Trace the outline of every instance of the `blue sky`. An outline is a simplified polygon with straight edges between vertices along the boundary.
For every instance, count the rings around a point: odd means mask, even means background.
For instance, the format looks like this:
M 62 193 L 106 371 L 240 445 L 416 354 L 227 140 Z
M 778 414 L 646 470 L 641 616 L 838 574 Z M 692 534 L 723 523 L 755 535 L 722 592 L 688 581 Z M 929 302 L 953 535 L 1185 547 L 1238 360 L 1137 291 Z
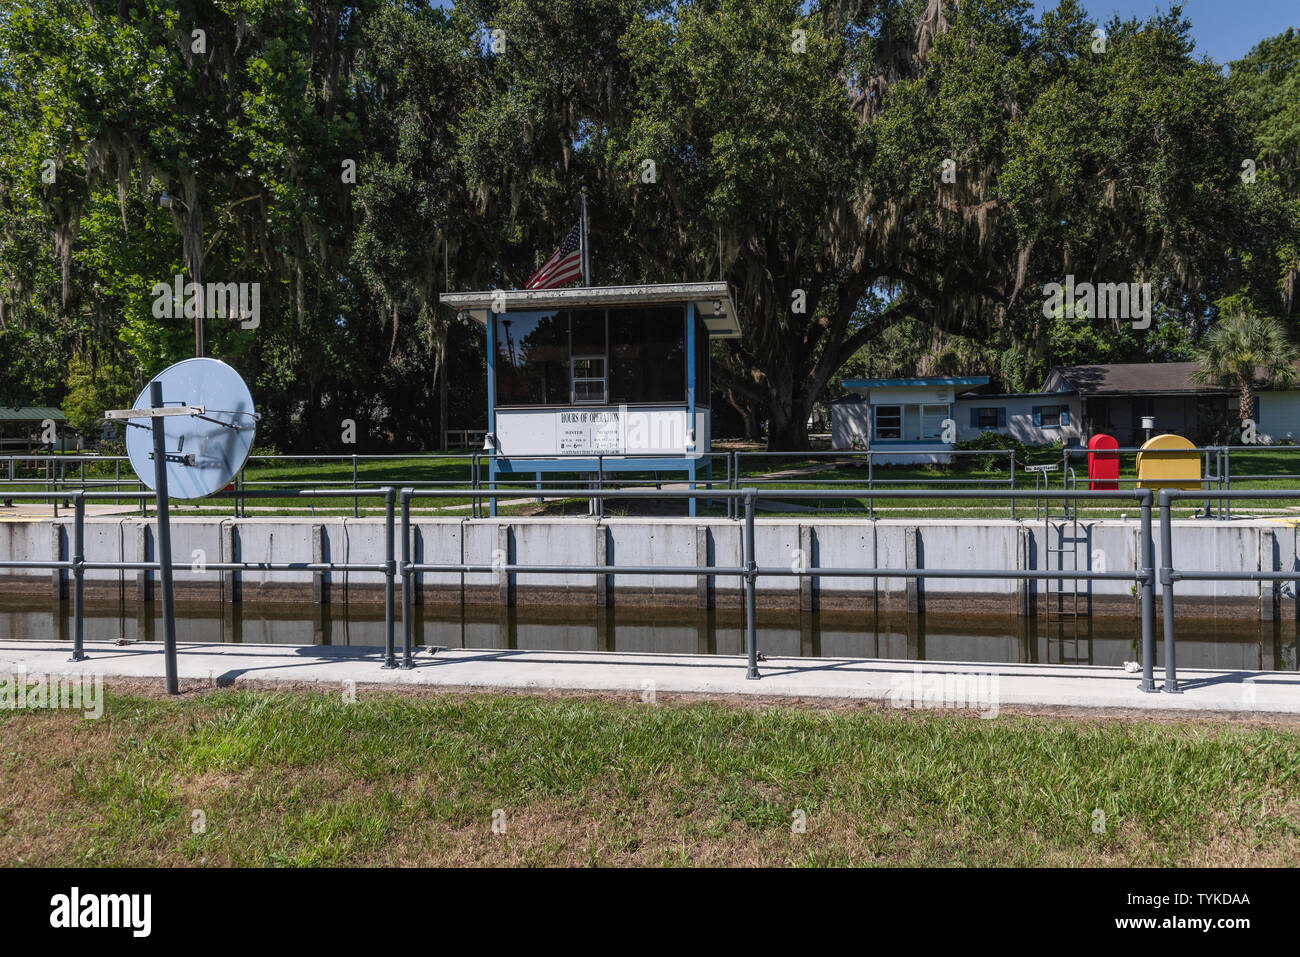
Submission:
M 1288 27 L 1300 27 L 1300 0 L 1183 0 L 1183 14 L 1191 22 L 1198 53 L 1207 55 L 1222 65 L 1243 56 L 1260 40 L 1281 33 Z M 1159 9 L 1165 12 L 1173 4 L 1168 0 L 1082 0 L 1082 4 L 1098 23 L 1104 23 L 1117 13 L 1123 20 L 1132 17 L 1147 19 Z M 1037 13 L 1055 7 L 1057 1 L 1043 2 L 1035 3 Z

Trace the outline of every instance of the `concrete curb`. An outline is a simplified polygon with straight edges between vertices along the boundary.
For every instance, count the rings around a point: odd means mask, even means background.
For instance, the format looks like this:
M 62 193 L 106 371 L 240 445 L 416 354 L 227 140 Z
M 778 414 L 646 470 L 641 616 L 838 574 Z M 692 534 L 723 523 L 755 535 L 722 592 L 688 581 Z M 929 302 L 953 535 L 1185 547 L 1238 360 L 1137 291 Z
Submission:
M 359 685 L 456 689 L 562 691 L 689 695 L 744 695 L 767 699 L 820 699 L 885 703 L 903 707 L 975 710 L 991 716 L 1003 708 L 1067 708 L 1166 713 L 1300 714 L 1300 673 L 1186 669 L 1179 673 L 1183 694 L 1144 694 L 1138 690 L 1138 676 L 1116 668 L 1028 664 L 997 664 L 827 658 L 772 658 L 760 664 L 761 680 L 746 680 L 743 658 L 727 656 L 501 650 L 417 650 L 413 670 L 384 669 L 381 649 L 359 647 L 182 643 L 179 647 L 179 677 L 220 686 L 317 685 L 324 689 Z M 87 642 L 88 661 L 70 662 L 70 644 L 60 642 L 0 640 L 0 681 L 15 674 L 101 675 L 107 678 L 162 679 L 164 665 L 161 645 Z

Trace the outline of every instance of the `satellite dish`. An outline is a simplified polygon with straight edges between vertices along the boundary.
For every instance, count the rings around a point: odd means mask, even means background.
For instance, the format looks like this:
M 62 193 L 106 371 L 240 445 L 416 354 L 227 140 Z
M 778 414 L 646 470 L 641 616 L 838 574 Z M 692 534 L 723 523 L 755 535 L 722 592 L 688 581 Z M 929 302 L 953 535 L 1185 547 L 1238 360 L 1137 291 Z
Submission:
M 248 386 L 232 367 L 213 358 L 191 358 L 172 365 L 153 378 L 162 385 L 162 407 L 154 409 L 150 399 L 151 383 L 139 394 L 133 409 L 105 413 L 108 418 L 126 420 L 125 445 L 130 462 L 139 479 L 149 488 L 156 491 L 152 420 L 160 417 L 164 425 L 166 482 L 169 497 L 185 499 L 205 497 L 227 486 L 244 465 L 251 450 L 258 418 Z

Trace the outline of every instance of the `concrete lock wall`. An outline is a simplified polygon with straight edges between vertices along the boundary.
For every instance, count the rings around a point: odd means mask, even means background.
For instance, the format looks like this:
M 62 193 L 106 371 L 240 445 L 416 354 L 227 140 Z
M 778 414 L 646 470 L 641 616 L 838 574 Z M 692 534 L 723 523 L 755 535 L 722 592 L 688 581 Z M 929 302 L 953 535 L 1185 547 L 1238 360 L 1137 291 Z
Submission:
M 770 518 L 756 521 L 756 558 L 761 567 L 969 568 L 1119 570 L 1133 569 L 1140 546 L 1136 521 L 1082 521 L 1076 526 L 1006 520 L 862 520 Z M 380 518 L 253 518 L 177 517 L 172 522 L 178 600 L 376 601 L 382 598 L 383 573 L 303 570 L 219 572 L 204 568 L 209 561 L 383 563 L 386 524 Z M 735 566 L 741 563 L 741 524 L 723 519 L 413 518 L 411 556 L 416 563 Z M 759 576 L 759 605 L 809 611 L 825 609 L 982 612 L 1024 615 L 1074 607 L 1074 583 L 996 579 L 807 577 Z M 737 607 L 742 599 L 742 581 L 735 575 L 563 574 L 423 572 L 418 577 L 415 599 L 419 603 L 658 605 Z M 1300 569 L 1300 530 L 1267 520 L 1221 522 L 1184 520 L 1174 522 L 1175 566 L 1185 571 Z M 1178 582 L 1178 605 L 1192 614 L 1294 618 L 1297 598 L 1292 583 Z M 155 559 L 153 524 L 136 516 L 86 519 L 85 545 L 87 561 L 146 561 Z M 0 523 L 0 560 L 67 560 L 71 550 L 72 518 Z M 1080 609 L 1098 615 L 1136 615 L 1136 586 L 1130 581 L 1078 581 Z M 0 569 L 0 610 L 4 595 L 68 595 L 67 570 Z M 154 573 L 147 571 L 87 569 L 87 594 L 152 598 Z

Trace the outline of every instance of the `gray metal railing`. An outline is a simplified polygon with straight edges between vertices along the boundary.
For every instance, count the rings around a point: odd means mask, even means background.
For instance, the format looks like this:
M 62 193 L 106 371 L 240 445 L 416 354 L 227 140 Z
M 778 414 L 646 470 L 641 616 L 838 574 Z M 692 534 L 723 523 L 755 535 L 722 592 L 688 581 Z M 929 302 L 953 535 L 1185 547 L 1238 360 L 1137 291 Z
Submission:
M 477 563 L 419 563 L 411 561 L 411 502 L 417 498 L 465 498 L 470 490 L 390 487 L 363 489 L 258 490 L 218 493 L 227 496 L 317 498 L 357 496 L 385 501 L 385 558 L 382 563 L 324 562 L 206 562 L 205 568 L 216 571 L 369 571 L 384 575 L 385 609 L 385 668 L 398 667 L 395 647 L 394 590 L 400 575 L 402 593 L 403 669 L 412 667 L 413 641 L 412 599 L 415 575 L 422 572 L 536 574 L 735 576 L 743 580 L 746 627 L 747 678 L 758 679 L 756 585 L 759 576 L 860 577 L 907 579 L 946 578 L 1035 580 L 1133 580 L 1140 592 L 1142 658 L 1141 691 L 1156 692 L 1153 678 L 1155 657 L 1154 590 L 1156 579 L 1152 525 L 1152 491 L 986 490 L 981 494 L 992 499 L 1092 500 L 1136 502 L 1140 509 L 1140 546 L 1134 569 L 1119 571 L 983 568 L 941 569 L 858 567 L 849 568 L 758 566 L 755 548 L 755 517 L 758 488 L 715 490 L 713 496 L 738 500 L 738 514 L 743 514 L 740 563 L 736 566 L 520 565 L 508 562 Z M 88 500 L 132 500 L 152 495 L 147 492 L 78 491 L 70 494 L 74 504 L 73 539 L 70 558 L 60 561 L 0 560 L 0 568 L 56 569 L 69 571 L 73 579 L 74 660 L 83 660 L 84 575 L 87 569 L 162 571 L 162 562 L 90 562 L 84 554 L 85 505 Z M 635 489 L 546 489 L 532 493 L 548 498 L 580 498 L 627 499 L 645 494 Z M 970 493 L 949 489 L 912 490 L 890 489 L 874 492 L 880 498 L 907 500 L 962 497 Z M 834 497 L 861 498 L 863 489 L 794 489 L 781 495 L 796 498 Z M 1165 619 L 1166 690 L 1175 691 L 1172 617 Z M 686 498 L 701 493 L 687 489 L 667 489 L 657 493 L 662 498 Z M 486 499 L 518 493 L 511 490 L 477 489 L 477 494 Z M 394 543 L 399 530 L 394 507 L 400 501 L 401 559 L 396 558 Z M 1168 535 L 1169 515 L 1166 507 L 1161 512 L 1162 536 Z M 44 492 L 15 492 L 13 497 L 41 499 Z M 1172 596 L 1167 596 L 1166 611 L 1172 616 Z M 1300 579 L 1300 568 L 1289 578 Z
M 746 485 L 769 491 L 764 497 L 773 501 L 789 498 L 790 485 L 831 489 L 850 485 L 865 490 L 866 515 L 875 519 L 877 491 L 897 485 L 967 489 L 973 498 L 994 487 L 1014 492 L 1023 486 L 1025 466 L 1010 449 L 921 451 L 876 449 L 801 452 L 725 451 L 705 453 L 704 461 L 722 465 L 722 475 L 697 475 L 693 487 L 709 492 L 693 497 L 725 501 L 727 518 L 739 518 L 739 498 L 712 494 L 720 489 L 735 491 Z M 556 456 L 515 456 L 479 451 L 459 453 L 356 453 L 252 455 L 248 461 L 255 466 L 279 462 L 336 463 L 351 472 L 347 479 L 252 479 L 243 471 L 233 479 L 231 500 L 235 517 L 246 516 L 248 498 L 263 497 L 243 494 L 256 489 L 349 488 L 353 492 L 378 486 L 489 489 L 514 489 L 516 494 L 549 486 L 572 485 L 573 478 L 540 478 L 524 469 L 490 478 L 488 466 L 493 458 L 508 459 L 515 465 L 533 460 L 553 462 Z M 128 457 L 81 453 L 0 455 L 0 500 L 13 498 L 4 486 L 43 485 L 58 515 L 59 501 L 68 499 L 72 491 L 106 489 L 144 491 L 144 486 L 122 466 Z M 1202 485 L 1206 492 L 1232 491 L 1232 481 L 1300 481 L 1300 472 L 1272 473 L 1233 471 L 1232 456 L 1300 452 L 1300 446 L 1207 446 L 1186 450 L 1203 456 Z M 1006 478 L 973 478 L 958 474 L 925 478 L 891 478 L 887 469 L 875 464 L 882 457 L 912 456 L 921 467 L 935 457 L 990 456 L 997 458 L 1006 455 Z M 815 475 L 747 474 L 746 465 L 779 459 L 826 461 L 865 465 L 867 476 L 839 479 Z M 452 462 L 466 463 L 465 477 L 393 481 L 391 476 L 363 475 L 363 466 L 386 461 L 434 465 Z M 609 459 L 630 460 L 663 456 L 592 453 L 573 458 L 597 463 L 592 489 L 629 488 L 638 480 L 642 488 L 659 490 L 666 480 L 675 483 L 691 481 L 677 477 L 634 480 L 604 466 Z M 1072 465 L 1088 455 L 1087 448 L 1069 447 L 1062 450 L 1060 488 L 1073 489 L 1087 481 L 1085 476 L 1071 482 Z M 1211 501 L 1218 501 L 1217 518 L 1231 519 L 1231 499 L 1204 494 L 1206 518 L 1211 516 Z M 472 517 L 482 517 L 484 501 L 502 498 L 476 494 L 467 496 Z M 86 473 L 95 464 L 113 465 L 112 477 Z M 1126 455 L 1142 451 L 1139 447 L 1124 447 L 1105 451 Z M 583 489 L 581 497 L 593 499 L 599 516 L 603 500 Z M 1136 485 L 1135 475 L 1116 480 L 1120 488 Z M 353 498 L 353 516 L 360 516 L 360 498 Z M 19 475 L 21 462 L 30 465 L 28 476 Z M 1016 498 L 1009 503 L 1011 517 L 1016 518 Z M 1053 486 L 1052 475 L 1043 473 L 1041 480 Z
M 811 479 L 792 475 L 788 477 L 750 476 L 742 473 L 745 461 L 779 458 L 794 459 L 820 458 L 846 460 L 850 463 L 865 459 L 867 470 L 867 488 L 868 517 L 875 519 L 874 491 L 880 486 L 901 485 L 940 485 L 968 487 L 977 495 L 990 486 L 1003 486 L 1009 491 L 1016 491 L 1016 462 L 1013 450 L 951 450 L 919 451 L 881 449 L 877 450 L 849 450 L 800 452 L 738 451 L 731 453 L 735 462 L 728 472 L 735 476 L 730 488 L 739 488 L 741 483 L 748 485 L 784 486 L 797 479 L 817 487 L 834 487 L 838 485 L 860 484 L 862 479 Z M 1007 479 L 975 479 L 958 476 L 924 479 L 911 478 L 897 479 L 875 477 L 875 458 L 882 457 L 914 456 L 923 460 L 914 463 L 917 467 L 935 464 L 934 457 L 965 456 L 991 456 L 997 458 L 1005 455 L 1007 459 Z M 1015 498 L 1010 501 L 1010 517 L 1016 518 Z M 781 498 L 787 497 L 783 489 Z
M 397 667 L 394 598 L 400 576 L 403 655 L 400 667 L 412 668 L 414 576 L 423 572 L 557 575 L 561 574 L 628 575 L 735 576 L 743 581 L 746 628 L 747 678 L 758 678 L 756 584 L 759 577 L 861 577 L 907 579 L 1117 580 L 1134 582 L 1139 587 L 1142 655 L 1141 691 L 1179 693 L 1176 666 L 1174 584 L 1179 581 L 1300 581 L 1300 567 L 1287 571 L 1198 571 L 1178 569 L 1173 561 L 1172 503 L 1186 498 L 1300 500 L 1300 489 L 1232 491 L 1160 490 L 1157 500 L 1150 489 L 1107 491 L 1057 490 L 984 490 L 983 496 L 996 500 L 1032 499 L 1136 502 L 1140 509 L 1140 542 L 1134 568 L 1118 571 L 1071 569 L 816 567 L 758 566 L 755 548 L 756 487 L 713 490 L 713 497 L 735 499 L 742 528 L 739 565 L 521 565 L 512 563 L 412 562 L 411 505 L 415 499 L 466 498 L 473 492 L 485 499 L 518 494 L 513 490 L 388 487 L 364 489 L 268 489 L 221 493 L 216 496 L 287 497 L 303 499 L 360 497 L 384 501 L 384 562 L 205 562 L 205 568 L 214 571 L 296 571 L 373 572 L 384 575 L 385 611 L 385 668 Z M 84 660 L 84 582 L 87 569 L 161 571 L 163 562 L 87 561 L 85 555 L 85 521 L 87 501 L 145 499 L 153 492 L 76 491 L 67 493 L 73 504 L 72 541 L 68 560 L 0 560 L 0 568 L 61 570 L 72 577 L 73 660 Z M 532 492 L 544 498 L 576 498 L 629 499 L 645 494 L 637 489 L 547 489 Z M 958 498 L 970 493 L 952 489 L 877 489 L 874 494 L 882 498 L 904 500 Z M 1161 586 L 1165 677 L 1161 690 L 1154 685 L 1156 582 Z M 780 494 L 790 498 L 864 497 L 863 489 L 789 489 Z M 1158 506 L 1162 564 L 1155 568 L 1152 505 Z M 701 494 L 690 489 L 664 489 L 657 496 L 678 499 Z M 14 499 L 48 498 L 44 492 L 12 492 Z M 401 535 L 400 560 L 394 542 Z M 188 567 L 186 563 L 171 564 L 172 569 Z

